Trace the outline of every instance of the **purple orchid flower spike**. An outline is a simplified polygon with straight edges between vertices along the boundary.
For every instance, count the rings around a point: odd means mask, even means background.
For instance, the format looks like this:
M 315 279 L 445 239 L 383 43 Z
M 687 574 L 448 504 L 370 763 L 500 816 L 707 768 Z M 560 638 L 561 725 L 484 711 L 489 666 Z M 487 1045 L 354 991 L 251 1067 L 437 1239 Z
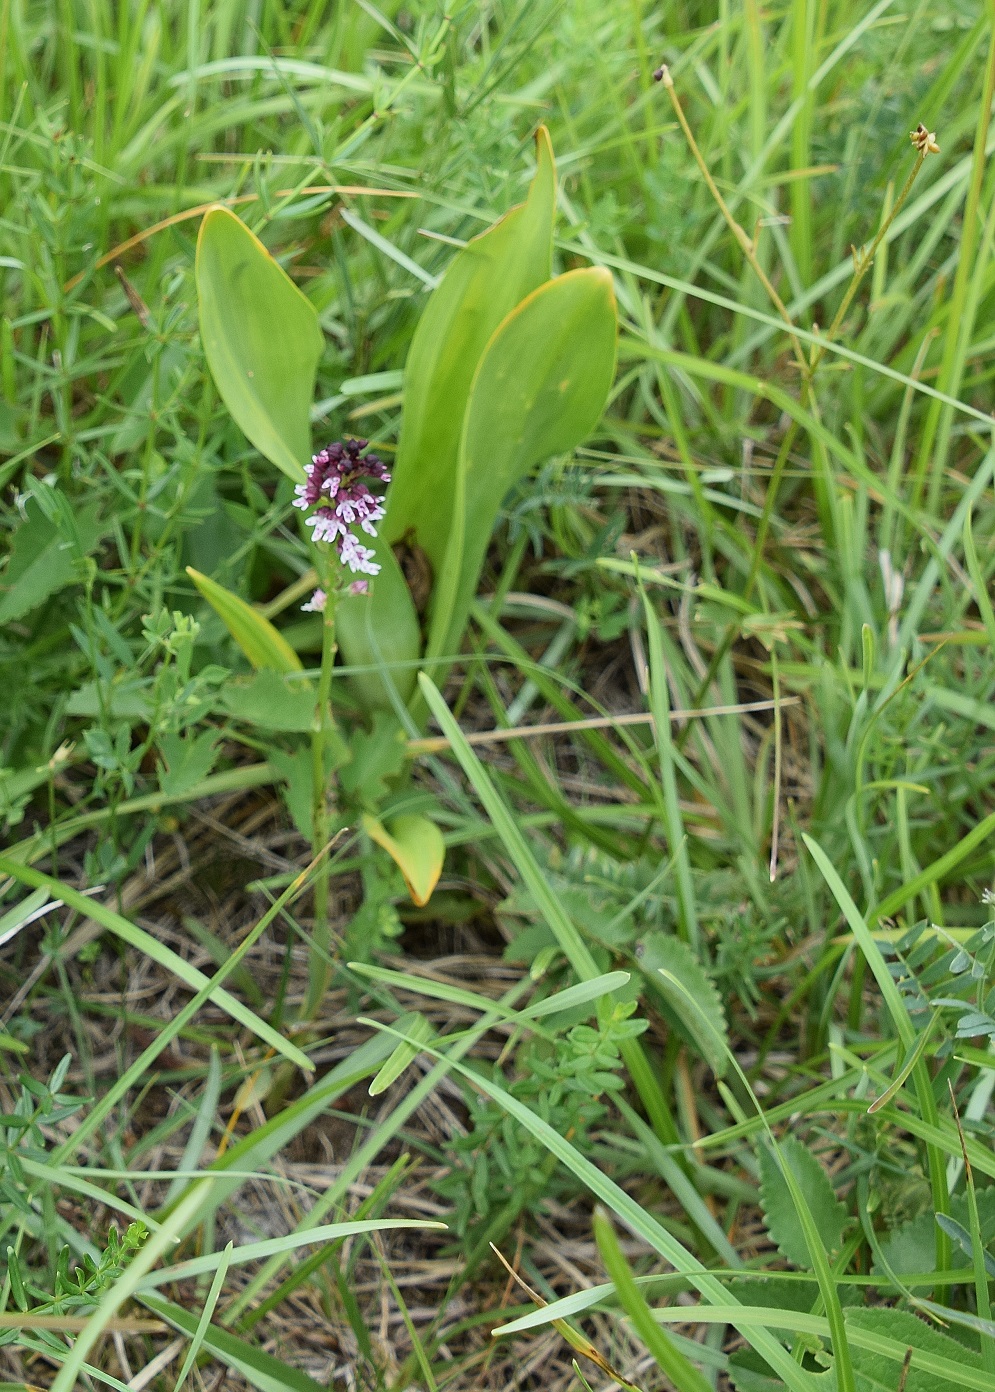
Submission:
M 314 540 L 336 544 L 341 563 L 353 574 L 375 576 L 381 570 L 373 549 L 362 544 L 352 528 L 358 526 L 369 538 L 377 537 L 376 523 L 385 516 L 381 498 L 373 493 L 365 479 L 388 483 L 391 476 L 381 458 L 372 452 L 366 453 L 368 441 L 354 439 L 334 443 L 313 456 L 312 464 L 306 467 L 307 481 L 296 487 L 294 505 L 304 510 L 315 508 L 304 524 L 312 527 Z M 327 596 L 318 589 L 304 610 L 323 611 Z M 368 591 L 368 581 L 356 580 L 348 586 L 351 594 L 362 594 Z

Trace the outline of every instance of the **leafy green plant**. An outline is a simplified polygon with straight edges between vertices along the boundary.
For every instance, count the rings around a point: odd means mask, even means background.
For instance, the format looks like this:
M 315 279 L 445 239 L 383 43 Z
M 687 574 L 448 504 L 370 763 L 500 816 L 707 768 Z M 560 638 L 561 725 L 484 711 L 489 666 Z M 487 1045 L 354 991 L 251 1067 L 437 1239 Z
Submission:
M 616 316 L 611 274 L 601 269 L 574 270 L 550 280 L 556 175 L 548 133 L 541 127 L 537 137 L 537 170 L 527 201 L 458 253 L 423 311 L 406 364 L 401 436 L 392 470 L 355 442 L 327 447 L 306 464 L 307 416 L 321 343 L 316 313 L 260 243 L 233 214 L 218 208 L 204 217 L 198 242 L 197 278 L 202 340 L 212 375 L 232 416 L 255 447 L 297 483 L 295 502 L 309 514 L 317 588 L 308 608 L 321 611 L 323 639 L 311 751 L 311 835 L 317 854 L 337 827 L 328 814 L 328 779 L 351 760 L 350 747 L 331 712 L 332 668 L 338 650 L 356 674 L 355 694 L 363 711 L 380 710 L 420 721 L 426 713 L 414 688 L 419 659 L 436 672 L 458 651 L 502 498 L 535 464 L 573 448 L 597 423 L 614 375 Z M 426 902 L 442 868 L 443 840 L 431 819 L 402 807 L 381 821 L 380 769 L 372 781 L 339 780 L 340 814 L 359 804 L 367 834 L 396 860 L 417 905 Z M 300 662 L 270 621 L 208 577 L 187 571 L 253 665 L 290 675 Z M 390 543 L 418 548 L 433 575 L 424 651 L 415 606 Z M 323 875 L 317 883 L 317 959 L 327 956 L 327 892 Z M 325 960 L 315 967 L 307 1010 L 313 1012 L 329 974 Z M 373 552 L 349 528 L 357 521 L 372 538 L 382 516 L 382 542 Z M 364 476 L 391 483 L 384 504 L 371 494 Z M 330 550 L 334 541 L 341 561 L 361 577 L 347 586 Z
M 632 1018 L 638 1006 L 631 1000 L 600 1010 L 595 1024 L 578 1023 L 520 1045 L 511 1064 L 512 1080 L 504 1082 L 501 1069 L 489 1070 L 489 1076 L 504 1083 L 509 1094 L 527 1106 L 584 1153 L 590 1153 L 592 1129 L 608 1116 L 608 1101 L 623 1090 L 620 1044 L 645 1032 L 646 1020 Z M 485 1251 L 488 1242 L 499 1243 L 521 1213 L 533 1212 L 547 1197 L 555 1197 L 558 1187 L 554 1165 L 542 1146 L 490 1098 L 468 1089 L 465 1096 L 469 1114 L 467 1132 L 448 1146 L 452 1169 L 435 1187 L 453 1206 L 453 1224 L 459 1236 L 471 1242 L 474 1260 Z

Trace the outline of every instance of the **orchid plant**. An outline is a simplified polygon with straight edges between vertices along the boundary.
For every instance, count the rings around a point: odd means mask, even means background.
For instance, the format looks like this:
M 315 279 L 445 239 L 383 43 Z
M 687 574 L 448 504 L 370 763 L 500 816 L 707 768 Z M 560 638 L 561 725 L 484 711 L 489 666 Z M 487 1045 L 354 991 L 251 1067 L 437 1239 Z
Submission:
M 293 504 L 303 512 L 318 586 L 303 608 L 322 614 L 324 634 L 311 737 L 312 835 L 318 851 L 334 828 L 354 819 L 398 863 L 415 903 L 425 904 L 441 872 L 444 842 L 431 816 L 404 810 L 403 761 L 354 758 L 357 740 L 376 738 L 396 750 L 428 719 L 416 680 L 419 667 L 438 680 L 460 648 L 486 552 L 504 497 L 538 462 L 573 449 L 597 424 L 614 377 L 617 319 L 611 275 L 596 266 L 551 277 L 556 178 L 549 135 L 539 128 L 535 174 L 526 201 L 460 250 L 426 303 L 406 361 L 400 438 L 391 470 L 364 440 L 342 440 L 311 454 L 309 415 L 323 339 L 314 309 L 251 231 L 226 208 L 206 214 L 199 237 L 196 273 L 203 345 L 220 396 L 251 443 L 295 483 Z M 255 668 L 275 670 L 295 686 L 305 679 L 300 659 L 269 619 L 206 576 L 189 572 Z M 422 624 L 395 551 L 401 541 L 418 546 L 434 576 L 423 639 Z M 361 717 L 340 730 L 330 708 L 336 656 L 347 664 L 351 710 Z M 312 1009 L 326 969 L 313 973 Z M 376 775 L 364 779 L 357 768 L 376 764 Z

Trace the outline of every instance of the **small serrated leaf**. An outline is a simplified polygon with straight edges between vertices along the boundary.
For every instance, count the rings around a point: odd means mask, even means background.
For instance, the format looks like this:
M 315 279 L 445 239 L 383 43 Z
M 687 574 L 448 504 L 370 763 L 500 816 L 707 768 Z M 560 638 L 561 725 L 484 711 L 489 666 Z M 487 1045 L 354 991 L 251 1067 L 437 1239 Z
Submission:
M 846 1330 L 886 1339 L 913 1351 L 933 1355 L 976 1372 L 982 1367 L 979 1356 L 954 1339 L 927 1324 L 912 1313 L 882 1308 L 856 1308 L 845 1311 Z M 878 1353 L 851 1341 L 851 1347 L 858 1392 L 891 1392 L 898 1387 L 902 1369 L 901 1358 Z M 905 1378 L 904 1392 L 963 1392 L 963 1385 L 934 1371 L 910 1366 Z
M 781 1161 L 790 1167 L 810 1211 L 826 1251 L 831 1254 L 839 1248 L 848 1215 L 845 1207 L 837 1198 L 831 1182 L 819 1162 L 809 1149 L 795 1138 L 788 1136 L 778 1144 Z M 785 1258 L 800 1269 L 809 1269 L 812 1263 L 800 1220 L 777 1158 L 767 1146 L 760 1148 L 761 1200 L 769 1235 Z
M 251 677 L 231 679 L 220 693 L 219 704 L 232 718 L 269 730 L 305 733 L 314 729 L 316 706 L 315 687 L 310 681 L 268 668 L 263 668 Z
M 686 943 L 671 934 L 657 932 L 646 935 L 637 951 L 637 958 L 649 987 L 664 1003 L 668 1014 L 688 1040 L 708 1063 L 716 1077 L 723 1077 L 727 1066 L 728 1032 L 721 998 L 708 973 Z

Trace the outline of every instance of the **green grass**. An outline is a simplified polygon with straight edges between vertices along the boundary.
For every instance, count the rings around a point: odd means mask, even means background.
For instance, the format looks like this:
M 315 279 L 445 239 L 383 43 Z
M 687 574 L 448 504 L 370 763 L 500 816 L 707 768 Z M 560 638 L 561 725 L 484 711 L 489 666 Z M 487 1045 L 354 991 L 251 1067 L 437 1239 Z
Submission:
M 830 1352 L 839 1388 L 871 1386 L 920 1388 L 995 1387 L 985 1251 L 995 1238 L 990 1127 L 993 831 L 995 226 L 991 4 L 607 5 L 571 0 L 325 6 L 232 0 L 174 5 L 0 2 L 0 816 L 0 1254 L 0 1379 L 61 1387 L 125 1384 L 181 1333 L 152 1388 L 211 1386 L 224 1366 L 234 1387 L 377 1387 L 579 1386 L 619 1373 L 639 1387 L 814 1388 Z M 561 180 L 555 270 L 597 263 L 613 270 L 622 323 L 617 381 L 601 425 L 574 457 L 552 461 L 506 502 L 462 661 L 437 712 L 451 746 L 414 750 L 413 808 L 429 793 L 443 809 L 447 867 L 431 904 L 414 911 L 395 872 L 360 833 L 332 850 L 333 985 L 312 1029 L 297 1032 L 312 925 L 306 843 L 295 828 L 294 737 L 240 722 L 222 698 L 246 664 L 185 575 L 189 564 L 263 607 L 313 670 L 321 626 L 296 608 L 312 587 L 288 492 L 228 418 L 203 363 L 192 276 L 199 207 L 230 199 L 314 303 L 324 332 L 314 438 L 366 434 L 388 455 L 398 435 L 400 370 L 427 290 L 454 250 L 525 194 L 536 123 L 549 125 Z M 532 1371 L 527 1336 L 489 1337 L 506 1313 L 533 1328 L 584 1317 L 601 1369 L 558 1333 Z M 937 138 L 829 342 L 859 255 L 890 218 L 917 158 L 908 134 L 921 121 Z M 554 1307 L 511 1306 L 490 1239 Z M 609 999 L 535 1005 L 612 970 L 631 977 Z M 457 732 L 584 721 L 577 729 L 468 746 Z M 818 1176 L 768 1149 L 767 1132 L 801 1138 L 822 1160 Z M 420 1225 L 361 1242 L 330 1225 L 402 1217 Z M 182 731 L 193 740 L 184 778 L 163 772 L 163 750 Z M 652 71 L 666 62 L 705 172 Z M 141 1217 L 124 1258 L 107 1232 Z

